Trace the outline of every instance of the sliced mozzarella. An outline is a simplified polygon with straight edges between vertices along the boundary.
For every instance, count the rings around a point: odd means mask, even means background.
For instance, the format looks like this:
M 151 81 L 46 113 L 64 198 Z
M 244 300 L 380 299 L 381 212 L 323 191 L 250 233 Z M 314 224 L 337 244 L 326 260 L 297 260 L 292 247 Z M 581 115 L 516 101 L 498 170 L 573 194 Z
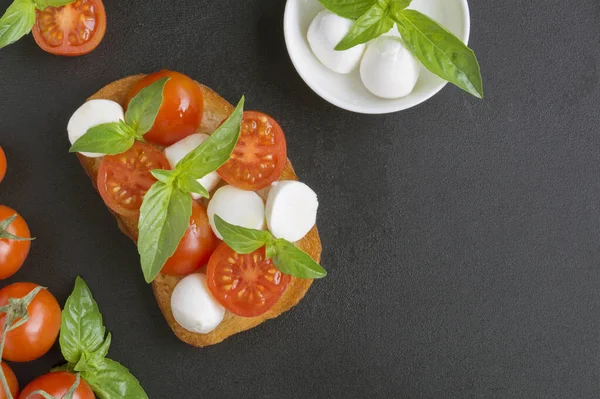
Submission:
M 361 63 L 360 70 L 361 79 L 366 88 L 372 93 L 377 96 L 388 99 L 393 99 L 402 97 L 411 93 L 415 86 L 419 77 L 420 67 L 419 63 L 409 50 L 405 48 L 400 38 L 392 36 L 381 36 L 368 44 L 367 49 Z
M 120 104 L 110 100 L 101 99 L 91 100 L 85 103 L 78 109 L 75 112 L 70 119 L 67 128 L 70 143 L 73 144 L 91 128 L 106 123 L 117 122 L 124 119 L 124 111 Z M 100 157 L 106 154 L 94 153 L 90 153 L 82 152 L 82 154 L 88 157 Z
M 336 51 L 335 47 L 346 35 L 354 23 L 354 21 L 339 16 L 327 10 L 322 10 L 315 18 L 312 22 L 309 28 L 307 38 L 312 50 L 321 63 L 335 72 L 342 74 L 346 74 L 351 72 L 357 68 L 361 58 L 365 49 L 365 45 L 361 44 L 344 51 Z
M 208 205 L 207 210 L 210 224 L 216 236 L 221 240 L 222 237 L 215 227 L 214 220 L 214 215 L 216 214 L 229 223 L 243 227 L 262 230 L 265 225 L 265 209 L 263 201 L 255 192 L 243 190 L 228 185 L 220 188 L 214 193 Z
M 178 162 L 210 137 L 209 135 L 203 134 L 193 134 L 173 144 L 165 149 L 164 153 L 172 168 L 175 168 Z M 220 180 L 220 177 L 215 170 L 207 175 L 197 180 L 207 191 L 211 191 L 216 187 Z M 200 195 L 192 193 L 192 196 L 196 199 L 200 198 Z
M 281 181 L 273 184 L 269 193 L 266 206 L 266 218 L 268 227 L 271 233 L 277 238 L 282 238 L 292 242 L 302 239 L 311 229 L 315 225 L 318 206 L 317 194 L 305 184 L 297 181 Z
M 208 288 L 205 274 L 195 273 L 187 276 L 178 283 L 173 291 L 171 298 L 171 307 L 174 318 L 183 328 L 194 333 L 207 334 L 216 328 L 224 318 L 225 310 L 213 297 Z

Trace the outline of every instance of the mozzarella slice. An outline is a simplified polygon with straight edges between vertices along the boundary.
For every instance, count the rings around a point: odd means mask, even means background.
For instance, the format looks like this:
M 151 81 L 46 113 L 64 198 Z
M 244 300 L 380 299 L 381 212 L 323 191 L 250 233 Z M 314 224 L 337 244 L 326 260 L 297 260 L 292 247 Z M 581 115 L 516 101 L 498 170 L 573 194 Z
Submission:
M 273 184 L 269 193 L 266 206 L 266 218 L 268 227 L 271 233 L 277 238 L 282 238 L 292 242 L 302 239 L 311 229 L 315 225 L 318 206 L 317 194 L 305 184 L 297 181 L 279 181 Z
M 209 218 L 209 222 L 215 234 L 219 239 L 223 238 L 217 230 L 214 223 L 214 215 L 216 214 L 226 221 L 231 224 L 248 228 L 262 230 L 265 226 L 265 209 L 263 201 L 255 192 L 243 190 L 228 185 L 220 188 L 214 193 L 207 207 L 207 213 Z
M 187 276 L 178 283 L 173 291 L 171 298 L 171 307 L 174 318 L 181 326 L 187 330 L 195 333 L 206 334 L 212 331 L 220 324 L 224 317 L 225 313 L 225 308 L 214 299 L 208 288 L 205 275 L 199 273 L 195 273 Z
M 67 128 L 70 143 L 73 144 L 91 128 L 106 123 L 117 122 L 125 119 L 124 112 L 120 104 L 110 100 L 101 99 L 91 100 L 85 103 L 78 109 L 75 112 L 70 119 Z M 88 157 L 100 157 L 106 155 L 99 153 L 90 153 L 82 152 L 82 154 Z
M 361 58 L 365 49 L 365 45 L 361 44 L 344 51 L 336 51 L 335 47 L 346 35 L 354 23 L 354 21 L 339 16 L 327 10 L 322 10 L 315 18 L 312 22 L 309 28 L 307 38 L 313 52 L 322 64 L 335 72 L 342 74 L 346 74 L 351 72 L 357 68 Z
M 419 63 L 409 50 L 405 48 L 400 38 L 392 36 L 381 36 L 368 44 L 367 49 L 361 63 L 360 70 L 361 79 L 366 88 L 372 93 L 377 96 L 388 99 L 393 99 L 402 97 L 411 93 L 415 86 L 419 77 L 420 67 Z
M 173 144 L 165 149 L 164 153 L 169 162 L 171 167 L 174 169 L 178 162 L 182 159 L 189 153 L 195 149 L 201 144 L 207 140 L 210 136 L 205 134 L 193 134 Z M 220 180 L 220 178 L 217 172 L 213 171 L 207 175 L 197 180 L 207 191 L 211 191 L 216 187 Z M 192 196 L 198 200 L 201 196 L 192 192 Z

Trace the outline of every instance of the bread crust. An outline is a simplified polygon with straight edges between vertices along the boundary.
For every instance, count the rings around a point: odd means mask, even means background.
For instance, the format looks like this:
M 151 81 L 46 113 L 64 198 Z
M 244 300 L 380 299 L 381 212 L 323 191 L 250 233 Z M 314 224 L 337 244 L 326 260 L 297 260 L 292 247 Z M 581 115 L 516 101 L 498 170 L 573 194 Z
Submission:
M 312 284 L 313 279 L 305 279 L 293 278 L 285 292 L 276 304 L 266 313 L 258 317 L 246 318 L 235 315 L 227 311 L 223 321 L 215 330 L 208 334 L 198 334 L 187 331 L 176 322 L 172 314 L 170 301 L 173 290 L 182 277 L 169 276 L 160 274 L 152 284 L 153 292 L 160 308 L 167 322 L 177 337 L 188 344 L 198 347 L 203 347 L 221 342 L 225 339 L 233 335 L 257 326 L 267 320 L 276 317 L 295 306 L 304 296 Z M 232 112 L 234 107 L 208 87 L 199 84 L 204 94 L 204 119 L 197 133 L 211 134 L 226 117 Z M 109 84 L 88 99 L 107 99 L 115 101 L 125 107 L 129 90 L 145 76 L 140 74 L 121 79 Z M 319 262 L 322 248 L 316 225 L 303 239 L 295 244 L 309 254 L 315 261 Z M 136 242 L 138 236 L 137 217 L 124 217 L 111 211 L 123 233 Z M 97 177 L 102 158 L 89 158 L 77 153 L 79 161 L 97 189 Z M 280 177 L 280 180 L 298 180 L 289 159 Z M 259 195 L 265 199 L 269 189 L 260 190 Z

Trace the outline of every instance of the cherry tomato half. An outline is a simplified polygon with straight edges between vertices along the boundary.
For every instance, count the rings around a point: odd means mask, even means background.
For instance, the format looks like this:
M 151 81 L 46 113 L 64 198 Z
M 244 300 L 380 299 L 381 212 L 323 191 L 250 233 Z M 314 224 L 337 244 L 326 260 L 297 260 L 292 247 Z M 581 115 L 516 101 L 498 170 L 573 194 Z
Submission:
M 103 39 L 106 29 L 106 14 L 102 0 L 75 0 L 73 3 L 59 7 L 48 7 L 43 11 L 37 11 L 37 19 L 32 31 L 35 40 L 39 47 L 45 51 L 56 55 L 71 56 L 77 56 L 87 54 L 96 48 Z
M 6 363 L 2 362 L 1 365 L 3 373 L 7 381 L 9 389 L 11 393 L 13 398 L 16 398 L 18 394 L 19 388 L 17 379 L 14 373 L 10 367 Z M 0 399 L 6 399 L 8 398 L 1 383 L 0 386 Z
M 52 347 L 58 336 L 61 324 L 61 309 L 55 297 L 47 290 L 41 290 L 32 301 L 28 307 L 29 319 L 26 323 L 7 333 L 4 351 L 2 358 L 9 361 L 18 362 L 25 362 L 35 360 L 41 357 Z M 8 298 L 22 298 L 39 286 L 32 283 L 15 283 L 0 289 L 0 307 L 8 304 Z M 4 329 L 5 314 L 0 314 L 0 331 Z
M 160 150 L 154 146 L 137 141 L 131 148 L 122 154 L 106 156 L 102 161 L 97 178 L 97 186 L 100 194 L 107 206 L 118 214 L 125 216 L 133 216 L 138 215 L 145 194 L 156 181 L 150 172 L 155 169 L 170 169 L 169 162 Z
M 61 398 L 66 394 L 76 381 L 76 377 L 74 374 L 67 372 L 52 372 L 41 376 L 31 382 L 24 388 L 19 397 L 19 399 L 43 399 L 42 395 L 36 395 L 29 397 L 34 391 L 43 390 L 55 398 Z M 94 399 L 95 397 L 93 392 L 88 384 L 81 378 L 79 384 L 73 396 L 73 399 Z
M 6 174 L 7 168 L 7 161 L 6 156 L 1 146 L 0 147 L 0 181 L 1 183 Z
M 213 232 L 209 223 L 206 209 L 201 205 L 194 201 L 192 209 L 192 214 L 189 227 L 181 241 L 174 255 L 169 258 L 162 269 L 162 273 L 169 275 L 186 275 L 195 271 L 206 264 L 217 246 L 219 241 Z
M 284 274 L 277 270 L 270 259 L 265 259 L 265 247 L 246 255 L 239 255 L 223 242 L 210 258 L 207 269 L 207 284 L 214 297 L 228 310 L 237 315 L 245 317 L 252 317 L 261 315 L 270 309 L 284 293 L 291 279 L 289 275 Z
M 239 140 L 231 156 L 230 160 L 218 169 L 218 174 L 228 183 L 238 188 L 255 191 L 266 187 L 279 178 L 287 161 L 287 153 L 285 137 L 280 125 L 268 115 L 253 111 L 248 111 L 243 113 L 242 129 Z
M 194 80 L 183 74 L 165 70 L 145 76 L 129 93 L 128 103 L 139 91 L 165 76 L 170 78 L 166 84 L 163 93 L 163 102 L 151 130 L 144 135 L 145 139 L 153 143 L 166 146 L 174 143 L 196 132 L 202 121 L 204 108 L 204 100 L 201 88 Z
M 23 264 L 29 252 L 31 243 L 30 241 L 19 241 L 6 238 L 0 239 L 0 279 L 5 279 L 11 276 L 19 270 Z M 12 209 L 8 207 L 0 205 L 0 222 L 17 214 L 17 218 L 10 224 L 6 231 L 18 237 L 27 238 L 31 237 L 29 228 L 25 220 Z

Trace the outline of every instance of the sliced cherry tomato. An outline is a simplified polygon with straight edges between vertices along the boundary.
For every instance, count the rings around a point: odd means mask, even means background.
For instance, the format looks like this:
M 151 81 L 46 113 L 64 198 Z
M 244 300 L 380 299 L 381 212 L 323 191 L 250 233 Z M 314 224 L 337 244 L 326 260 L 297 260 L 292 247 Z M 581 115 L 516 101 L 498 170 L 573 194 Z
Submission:
M 15 240 L 7 238 L 0 238 L 0 280 L 10 277 L 20 269 L 29 253 L 31 242 L 27 240 Z M 31 238 L 30 231 L 25 220 L 12 209 L 8 207 L 0 205 L 0 222 L 5 220 L 17 214 L 16 219 L 7 227 L 6 232 L 21 238 Z
M 238 188 L 255 191 L 266 187 L 279 178 L 287 161 L 287 154 L 285 136 L 279 124 L 268 115 L 253 111 L 248 111 L 243 114 L 242 129 L 239 140 L 231 156 L 230 160 L 218 169 L 218 174 L 228 183 Z
M 28 307 L 29 318 L 26 323 L 7 333 L 5 347 L 2 356 L 5 360 L 16 362 L 25 362 L 35 360 L 44 355 L 53 345 L 58 335 L 61 324 L 61 309 L 56 299 L 49 291 L 44 289 L 38 293 Z M 8 304 L 8 298 L 22 298 L 39 286 L 32 283 L 15 283 L 0 289 L 0 307 Z M 5 315 L 4 313 L 0 315 L 0 331 L 4 330 Z
M 17 379 L 14 373 L 10 367 L 6 363 L 2 362 L 1 365 L 3 373 L 7 381 L 9 389 L 11 393 L 13 398 L 16 398 L 18 394 L 19 388 Z M 0 399 L 7 399 L 8 397 L 1 383 L 0 386 Z
M 96 48 L 103 39 L 106 29 L 106 14 L 102 0 L 75 0 L 73 3 L 59 7 L 48 7 L 43 11 L 37 11 L 37 19 L 32 31 L 36 43 L 45 51 L 53 54 L 67 56 L 77 56 L 87 54 Z
M 163 70 L 144 77 L 130 92 L 128 102 L 141 90 L 159 79 L 166 77 L 170 78 L 164 87 L 163 96 L 163 102 L 151 130 L 145 134 L 144 138 L 150 142 L 166 146 L 174 143 L 196 132 L 202 121 L 204 109 L 204 100 L 202 91 L 198 83 L 184 74 L 167 70 Z
M 1 183 L 4 178 L 6 173 L 7 167 L 7 161 L 6 156 L 1 146 L 0 147 L 0 181 Z
M 292 278 L 285 274 L 276 269 L 271 259 L 265 259 L 265 247 L 261 248 L 247 255 L 239 255 L 223 242 L 210 258 L 207 269 L 207 284 L 212 294 L 226 309 L 239 316 L 248 317 L 259 316 L 272 308 L 285 291 Z
M 145 194 L 156 181 L 150 172 L 155 169 L 170 169 L 169 162 L 160 150 L 154 146 L 136 141 L 132 148 L 121 154 L 106 156 L 103 160 L 98 172 L 97 184 L 99 192 L 107 206 L 118 214 L 125 216 L 133 216 L 138 215 Z
M 206 209 L 201 205 L 194 201 L 192 209 L 192 214 L 189 227 L 181 241 L 174 255 L 169 258 L 162 269 L 162 273 L 169 275 L 186 275 L 195 271 L 206 264 L 217 246 L 219 241 L 213 232 L 208 220 Z
M 42 390 L 55 398 L 61 398 L 66 394 L 76 381 L 76 377 L 74 374 L 67 372 L 52 372 L 39 377 L 32 381 L 24 388 L 19 397 L 19 399 L 43 399 L 43 396 L 38 394 L 30 396 L 34 391 Z M 95 397 L 93 392 L 88 384 L 81 378 L 79 384 L 73 395 L 72 399 L 94 399 Z

